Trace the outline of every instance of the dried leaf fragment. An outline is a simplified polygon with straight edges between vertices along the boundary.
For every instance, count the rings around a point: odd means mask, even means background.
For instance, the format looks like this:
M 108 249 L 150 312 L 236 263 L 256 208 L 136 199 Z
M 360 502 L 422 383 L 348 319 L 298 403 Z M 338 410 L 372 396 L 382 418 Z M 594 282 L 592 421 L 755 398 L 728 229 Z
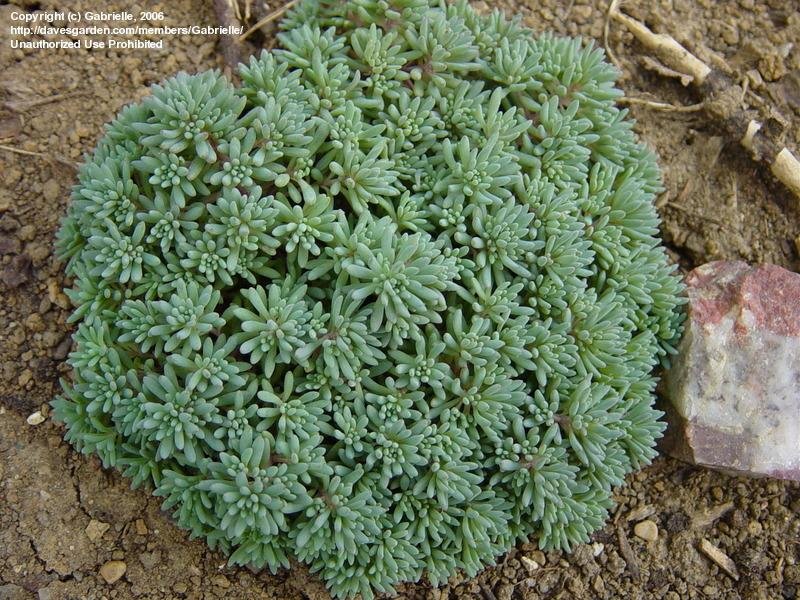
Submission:
M 722 569 L 730 577 L 737 581 L 739 580 L 739 574 L 736 565 L 732 559 L 721 550 L 704 538 L 699 545 L 699 550 L 708 558 Z

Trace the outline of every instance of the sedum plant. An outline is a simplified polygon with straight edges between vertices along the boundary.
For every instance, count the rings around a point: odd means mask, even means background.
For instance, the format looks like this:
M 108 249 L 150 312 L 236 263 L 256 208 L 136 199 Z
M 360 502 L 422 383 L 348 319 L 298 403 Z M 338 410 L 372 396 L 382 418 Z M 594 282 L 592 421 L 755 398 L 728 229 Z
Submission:
M 57 243 L 71 278 L 75 348 L 68 359 L 74 373 L 53 405 L 71 443 L 123 472 L 136 485 L 152 486 L 180 525 L 230 555 L 230 562 L 275 570 L 295 558 L 309 565 L 339 598 L 391 591 L 395 583 L 426 578 L 436 586 L 460 569 L 472 576 L 519 541 L 536 538 L 542 548 L 571 549 L 604 523 L 612 490 L 630 472 L 650 462 L 663 426 L 654 407 L 655 370 L 673 351 L 680 328 L 681 286 L 660 244 L 653 198 L 661 189 L 654 155 L 636 141 L 625 111 L 616 107 L 615 71 L 590 44 L 535 34 L 498 12 L 479 16 L 463 0 L 451 5 L 437 0 L 304 0 L 285 18 L 279 48 L 241 66 L 238 88 L 216 72 L 177 76 L 152 88 L 151 97 L 122 111 L 82 168 Z

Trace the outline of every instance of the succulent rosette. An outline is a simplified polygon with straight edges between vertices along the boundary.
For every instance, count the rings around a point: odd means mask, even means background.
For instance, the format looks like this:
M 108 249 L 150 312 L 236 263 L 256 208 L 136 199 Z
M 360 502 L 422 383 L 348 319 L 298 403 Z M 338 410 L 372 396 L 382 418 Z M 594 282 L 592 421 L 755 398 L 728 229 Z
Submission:
M 397 582 L 425 579 L 438 586 L 459 568 L 472 576 L 520 541 L 535 538 L 543 548 L 571 549 L 605 522 L 613 488 L 630 472 L 650 462 L 663 426 L 653 405 L 657 368 L 672 352 L 681 328 L 682 287 L 660 244 L 653 198 L 662 189 L 654 155 L 636 140 L 602 51 L 577 40 L 540 36 L 498 12 L 479 16 L 464 0 L 451 4 L 430 0 L 304 0 L 284 20 L 278 47 L 240 67 L 238 87 L 216 72 L 177 76 L 153 88 L 150 97 L 123 110 L 82 167 L 57 243 L 71 281 L 75 348 L 68 359 L 73 371 L 53 405 L 71 443 L 159 495 L 180 525 L 230 555 L 231 563 L 278 569 L 293 557 L 309 565 L 339 598 L 390 591 Z

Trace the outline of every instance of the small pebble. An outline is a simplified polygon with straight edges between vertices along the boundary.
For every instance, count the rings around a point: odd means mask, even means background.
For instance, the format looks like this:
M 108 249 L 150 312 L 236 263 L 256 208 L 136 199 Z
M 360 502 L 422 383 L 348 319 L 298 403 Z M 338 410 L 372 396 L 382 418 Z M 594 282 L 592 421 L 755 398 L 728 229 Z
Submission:
M 592 544 L 592 548 L 594 557 L 597 557 L 603 552 L 604 548 L 604 544 L 603 544 L 599 542 L 595 542 Z
M 66 310 L 70 308 L 71 304 L 68 298 L 61 290 L 59 282 L 54 279 L 48 279 L 47 284 L 47 291 L 48 299 L 53 303 Z
M 0 270 L 0 280 L 8 287 L 13 289 L 21 285 L 29 280 L 32 274 L 32 262 L 30 257 L 26 254 L 20 254 L 13 257 L 10 263 L 4 269 Z
M 10 141 L 10 138 L 15 138 L 22 130 L 25 123 L 19 114 L 5 118 L 0 119 L 0 138 L 4 138 L 4 141 Z
M 649 519 L 637 523 L 634 528 L 634 534 L 641 539 L 649 542 L 654 541 L 658 538 L 658 529 L 655 523 Z
M 26 420 L 29 425 L 35 426 L 40 424 L 44 422 L 45 418 L 40 411 L 36 411 L 29 415 Z
M 42 190 L 42 194 L 45 200 L 49 202 L 52 202 L 57 199 L 60 191 L 60 187 L 58 183 L 55 179 L 49 179 L 43 186 Z
M 72 343 L 71 336 L 67 335 L 58 345 L 53 352 L 53 357 L 57 360 L 62 360 L 68 356 Z
M 105 563 L 100 569 L 100 574 L 107 583 L 112 584 L 119 580 L 126 572 L 127 566 L 125 562 L 118 560 L 113 560 Z
M 40 332 L 44 331 L 46 327 L 44 321 L 41 316 L 37 313 L 32 313 L 26 318 L 25 322 L 25 326 L 29 331 L 36 332 Z
M 160 559 L 160 553 L 156 552 L 144 552 L 139 555 L 139 559 L 142 565 L 146 571 L 153 569 L 159 563 Z
M 213 585 L 226 589 L 230 587 L 230 581 L 223 575 L 218 575 L 213 577 L 211 581 Z
M 111 526 L 107 523 L 93 519 L 89 523 L 85 529 L 85 532 L 88 538 L 93 542 L 99 540 L 110 527 Z
M 59 342 L 61 338 L 61 333 L 54 331 L 47 331 L 42 334 L 41 340 L 44 346 L 48 348 L 55 347 Z
M 17 183 L 22 177 L 22 173 L 19 169 L 15 168 L 8 168 L 3 171 L 2 177 L 2 181 L 10 187 Z M 0 204 L 0 209 L 2 209 L 2 204 Z
M 589 5 L 582 6 L 574 6 L 572 14 L 579 23 L 588 23 L 592 19 L 593 13 L 593 7 Z
M 485 15 L 490 14 L 491 10 L 488 4 L 483 0 L 479 0 L 471 4 L 476 13 L 480 15 Z
M 16 231 L 20 227 L 20 223 L 17 219 L 10 215 L 4 215 L 0 220 L 0 231 L 5 232 L 9 232 Z
M 52 303 L 46 295 L 42 295 L 40 299 L 38 307 L 37 312 L 41 314 L 44 314 L 48 312 L 52 306 Z
M 36 236 L 36 227 L 30 224 L 26 224 L 20 228 L 17 235 L 21 240 L 25 241 L 29 241 L 33 240 Z
M 51 254 L 52 251 L 49 245 L 45 243 L 33 243 L 28 246 L 26 252 L 34 263 L 38 265 L 43 263 Z
M 602 577 L 598 574 L 593 581 L 593 588 L 597 594 L 601 596 L 601 597 L 605 595 L 605 586 Z
M 760 522 L 753 520 L 748 525 L 748 533 L 754 536 L 757 536 L 761 534 L 763 530 L 763 526 Z
M 522 556 L 521 561 L 526 568 L 530 573 L 533 573 L 539 569 L 540 565 L 534 560 L 527 556 Z
M 135 522 L 135 530 L 138 535 L 145 535 L 148 533 L 148 529 L 143 519 L 137 519 Z
M 53 600 L 53 590 L 48 588 L 39 588 L 37 595 L 37 600 Z M 20 588 L 21 594 L 17 597 L 22 598 L 26 598 L 30 597 L 24 589 Z M 11 598 L 15 598 L 17 596 L 11 596 Z
M 546 558 L 543 552 L 539 550 L 536 550 L 530 553 L 530 557 L 541 566 L 544 566 L 546 563 Z
M 22 250 L 21 242 L 15 237 L 10 236 L 0 236 L 0 255 L 11 254 L 17 254 Z
M 729 25 L 725 26 L 722 32 L 722 36 L 725 42 L 730 45 L 736 45 L 739 43 L 740 39 L 739 33 L 737 28 Z

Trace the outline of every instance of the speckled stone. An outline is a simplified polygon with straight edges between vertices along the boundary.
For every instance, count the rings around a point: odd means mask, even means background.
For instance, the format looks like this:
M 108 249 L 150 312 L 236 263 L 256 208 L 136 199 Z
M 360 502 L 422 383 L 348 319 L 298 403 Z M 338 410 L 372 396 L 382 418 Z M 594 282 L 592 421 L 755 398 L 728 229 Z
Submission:
M 662 446 L 669 454 L 692 463 L 738 474 L 800 480 L 800 306 L 800 275 L 770 264 L 752 266 L 740 261 L 717 261 L 698 267 L 686 277 L 689 304 L 685 332 L 672 367 L 665 375 L 665 388 L 671 404 L 667 412 L 669 427 Z

